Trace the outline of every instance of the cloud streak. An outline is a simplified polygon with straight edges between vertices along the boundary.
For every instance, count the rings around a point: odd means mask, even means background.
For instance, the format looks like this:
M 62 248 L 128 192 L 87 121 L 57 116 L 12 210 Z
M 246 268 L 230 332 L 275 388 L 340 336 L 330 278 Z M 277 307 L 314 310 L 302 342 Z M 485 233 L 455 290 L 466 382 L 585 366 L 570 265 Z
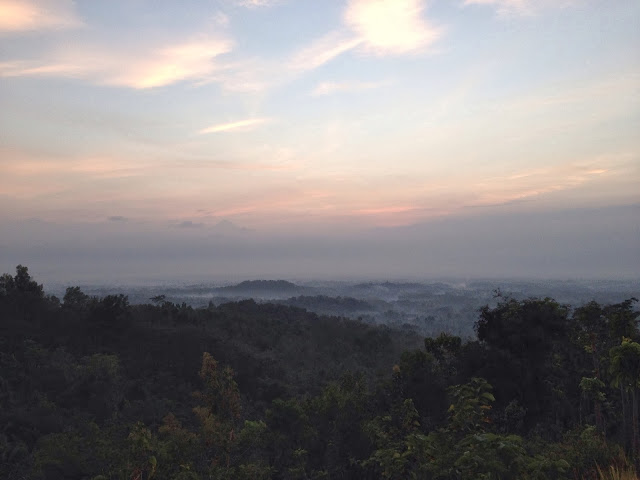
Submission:
M 432 44 L 440 37 L 442 30 L 433 26 L 426 22 L 422 15 L 424 9 L 422 0 L 350 0 L 344 15 L 344 22 L 362 41 L 362 48 L 365 52 L 380 55 L 395 55 L 413 53 L 421 51 Z
M 298 51 L 293 57 L 289 63 L 289 67 L 293 70 L 312 70 L 322 66 L 340 55 L 353 49 L 362 43 L 363 39 L 357 37 L 348 32 L 336 31 L 327 34 Z
M 444 30 L 429 23 L 423 18 L 423 0 L 350 0 L 343 13 L 341 28 L 324 35 L 296 53 L 288 64 L 295 70 L 312 70 L 318 68 L 345 53 L 354 50 L 362 54 L 379 56 L 412 54 L 423 52 L 440 38 Z
M 356 92 L 379 88 L 389 84 L 389 82 L 322 82 L 316 86 L 312 92 L 312 95 L 317 96 L 329 95 L 337 93 Z
M 130 218 L 164 219 L 189 217 L 190 213 L 206 204 L 211 215 L 239 220 L 250 226 L 270 229 L 279 224 L 318 225 L 338 224 L 347 226 L 368 225 L 407 225 L 433 217 L 454 214 L 470 207 L 497 207 L 526 201 L 531 207 L 557 202 L 559 193 L 574 199 L 603 194 L 620 176 L 637 177 L 636 156 L 632 155 L 593 158 L 535 169 L 516 169 L 499 176 L 488 176 L 478 172 L 462 172 L 451 178 L 435 178 L 428 185 L 422 176 L 398 181 L 385 175 L 367 178 L 365 182 L 353 178 L 337 183 L 333 177 L 313 175 L 304 170 L 292 172 L 266 165 L 236 163 L 220 164 L 190 163 L 168 164 L 155 158 L 145 161 L 120 158 L 57 159 L 33 158 L 5 151 L 4 158 L 14 157 L 14 162 L 0 163 L 0 176 L 6 180 L 0 191 L 7 199 L 6 204 L 19 205 L 18 213 L 11 211 L 12 216 L 35 209 L 45 220 L 61 215 L 77 215 L 83 218 L 106 217 L 115 210 Z M 248 196 L 228 187 L 239 179 L 252 194 Z M 244 171 L 258 171 L 259 175 L 245 175 Z M 80 205 L 77 198 L 85 198 Z
M 87 80 L 96 84 L 137 89 L 146 89 L 170 85 L 182 81 L 196 81 L 212 74 L 216 69 L 215 58 L 231 50 L 233 42 L 224 38 L 213 38 L 199 37 L 188 41 L 155 48 L 126 48 L 115 49 L 102 46 L 70 47 L 56 52 L 48 59 L 43 61 L 12 61 L 0 63 L 0 77 L 35 76 L 55 76 Z
M 269 7 L 279 3 L 280 0 L 233 0 L 232 4 L 239 6 L 249 8 Z
M 419 0 L 349 0 L 343 12 L 340 27 L 324 35 L 290 55 L 288 59 L 279 62 L 245 59 L 223 62 L 218 58 L 234 49 L 234 41 L 225 34 L 197 35 L 186 40 L 161 45 L 67 44 L 45 54 L 39 60 L 7 59 L 0 63 L 0 77 L 19 77 L 23 76 L 58 77 L 82 80 L 93 84 L 142 90 L 167 86 L 182 82 L 189 82 L 195 85 L 217 83 L 227 90 L 241 93 L 262 91 L 275 85 L 286 84 L 301 73 L 319 68 L 347 52 L 354 51 L 360 54 L 381 56 L 413 54 L 424 51 L 440 37 L 442 30 L 429 24 L 423 17 L 423 2 Z M 29 15 L 23 12 L 14 14 L 15 20 L 6 21 L 5 29 L 14 24 L 26 29 L 30 25 L 47 26 L 39 18 L 46 18 L 55 25 L 75 25 L 79 23 L 70 7 L 72 3 L 49 1 L 45 5 L 56 5 L 65 15 L 31 15 L 36 20 L 28 21 Z M 254 7 L 272 5 L 271 1 L 254 0 L 240 2 L 244 6 Z M 27 1 L 26 6 L 37 12 L 49 12 L 38 4 Z M 8 5 L 22 5 L 14 0 L 0 0 Z
M 224 132 L 238 130 L 246 130 L 258 125 L 264 123 L 269 120 L 265 118 L 251 118 L 243 120 L 221 124 L 213 125 L 200 130 L 196 133 L 201 134 L 219 133 Z
M 534 15 L 542 10 L 550 8 L 565 8 L 581 0 L 464 0 L 463 6 L 477 5 L 482 6 L 490 6 L 496 9 L 497 13 L 501 16 L 527 16 Z
M 0 33 L 12 33 L 49 30 L 56 30 L 80 27 L 84 24 L 75 11 L 73 1 L 67 0 L 0 0 Z

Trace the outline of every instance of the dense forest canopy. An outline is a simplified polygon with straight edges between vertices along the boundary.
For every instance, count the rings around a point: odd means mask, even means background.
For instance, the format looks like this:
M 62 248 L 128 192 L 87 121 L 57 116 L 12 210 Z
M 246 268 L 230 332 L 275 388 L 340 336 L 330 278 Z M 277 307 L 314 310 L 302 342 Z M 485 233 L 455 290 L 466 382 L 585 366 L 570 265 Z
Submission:
M 50 296 L 22 265 L 0 279 L 0 477 L 10 479 L 317 479 L 321 478 L 525 479 L 632 478 L 640 460 L 638 404 L 640 385 L 640 335 L 635 297 L 616 304 L 587 303 L 574 309 L 548 298 L 514 299 L 506 296 L 478 311 L 475 338 L 468 340 L 446 333 L 422 339 L 416 332 L 339 317 L 322 316 L 294 306 L 240 301 L 196 308 L 171 302 L 159 294 L 146 304 L 132 305 L 126 295 L 89 296 L 77 287 L 68 287 L 62 299 Z M 300 306 L 326 299 L 298 296 Z

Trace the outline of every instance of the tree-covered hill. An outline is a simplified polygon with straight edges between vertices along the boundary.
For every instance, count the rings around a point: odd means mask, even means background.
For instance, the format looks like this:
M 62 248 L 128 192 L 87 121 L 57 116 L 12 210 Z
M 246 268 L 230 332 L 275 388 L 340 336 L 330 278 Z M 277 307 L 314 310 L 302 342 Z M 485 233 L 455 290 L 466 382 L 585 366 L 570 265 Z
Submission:
M 240 295 L 273 296 L 276 298 L 280 296 L 289 296 L 305 292 L 306 288 L 285 280 L 247 280 L 235 285 L 226 286 L 215 289 L 215 293 L 222 295 Z
M 548 298 L 519 300 L 506 297 L 478 312 L 477 338 L 469 341 L 448 334 L 422 339 L 412 330 L 374 326 L 346 318 L 321 316 L 293 306 L 257 303 L 249 300 L 199 308 L 175 304 L 158 295 L 147 304 L 131 305 L 124 294 L 90 297 L 77 287 L 68 288 L 62 300 L 47 294 L 23 266 L 0 278 L 0 479 L 153 479 L 263 478 L 286 479 L 332 478 L 518 479 L 563 479 L 600 478 L 633 478 L 632 466 L 640 460 L 638 406 L 640 383 L 640 336 L 635 299 L 608 305 L 592 302 L 573 309 Z M 299 297 L 302 303 L 319 299 Z

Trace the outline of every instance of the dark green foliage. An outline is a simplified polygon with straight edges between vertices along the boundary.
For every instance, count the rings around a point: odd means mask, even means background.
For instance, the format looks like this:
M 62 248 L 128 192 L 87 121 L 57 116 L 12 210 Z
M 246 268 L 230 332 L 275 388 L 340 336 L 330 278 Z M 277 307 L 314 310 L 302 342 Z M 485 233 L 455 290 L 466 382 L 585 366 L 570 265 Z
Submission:
M 90 299 L 90 297 L 81 291 L 80 287 L 68 287 L 65 294 L 63 298 L 63 306 L 68 309 L 75 311 L 82 310 L 88 307 Z
M 290 306 L 243 301 L 197 309 L 155 296 L 148 305 L 130 305 L 126 295 L 88 296 L 77 287 L 68 287 L 62 302 L 46 295 L 24 267 L 18 266 L 15 275 L 0 276 L 0 479 L 72 479 L 320 479 L 590 479 L 598 466 L 622 468 L 631 460 L 638 461 L 638 390 L 640 386 L 640 339 L 633 299 L 614 305 L 587 304 L 574 310 L 549 299 L 516 300 L 503 297 L 495 308 L 483 307 L 476 325 L 478 340 L 468 341 L 446 334 L 421 340 L 413 330 L 378 327 L 347 319 L 321 316 Z M 291 289 L 291 284 L 249 284 L 253 288 Z M 298 297 L 298 302 L 325 301 L 316 297 Z
M 310 310 L 316 312 L 326 314 L 336 314 L 340 312 L 347 312 L 351 313 L 358 312 L 364 312 L 373 310 L 373 307 L 365 301 L 350 297 L 331 297 L 323 295 L 317 295 L 315 296 L 299 296 L 290 298 L 287 300 L 280 302 L 289 305 Z
M 19 264 L 16 268 L 16 274 L 11 285 L 15 292 L 21 295 L 28 296 L 35 298 L 39 298 L 43 297 L 43 286 L 36 283 L 36 281 L 32 280 L 28 272 L 28 268 Z
M 517 400 L 527 411 L 525 422 L 528 427 L 545 424 L 550 426 L 543 433 L 553 439 L 557 439 L 562 430 L 577 420 L 572 415 L 577 411 L 570 398 L 579 398 L 578 383 L 570 374 L 573 369 L 573 359 L 581 353 L 571 340 L 571 327 L 568 308 L 550 299 L 517 301 L 513 299 L 506 299 L 493 309 L 486 307 L 482 309 L 476 327 L 479 340 L 486 345 L 486 363 L 475 373 L 486 378 L 496 388 L 496 397 L 503 400 L 498 405 L 503 406 L 511 400 Z

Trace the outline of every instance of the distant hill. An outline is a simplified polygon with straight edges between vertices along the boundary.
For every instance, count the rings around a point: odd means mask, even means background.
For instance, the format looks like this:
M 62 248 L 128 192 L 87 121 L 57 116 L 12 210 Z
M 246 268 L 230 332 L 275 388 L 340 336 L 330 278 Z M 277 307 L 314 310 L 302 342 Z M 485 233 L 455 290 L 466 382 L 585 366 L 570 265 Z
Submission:
M 355 312 L 374 311 L 375 307 L 368 302 L 351 297 L 331 297 L 323 295 L 317 295 L 315 296 L 303 296 L 293 297 L 283 301 L 281 303 L 292 306 L 306 309 L 320 314 L 339 315 L 350 314 Z
M 244 281 L 236 285 L 227 286 L 216 289 L 217 292 L 225 294 L 244 294 L 261 295 L 263 296 L 269 294 L 285 294 L 290 295 L 303 292 L 307 289 L 291 282 L 283 280 L 251 280 L 249 281 Z
M 360 283 L 353 286 L 354 289 L 363 290 L 378 290 L 382 289 L 390 291 L 407 290 L 424 289 L 425 285 L 420 283 L 410 282 L 400 282 L 400 283 L 385 281 L 387 282 L 372 282 Z

